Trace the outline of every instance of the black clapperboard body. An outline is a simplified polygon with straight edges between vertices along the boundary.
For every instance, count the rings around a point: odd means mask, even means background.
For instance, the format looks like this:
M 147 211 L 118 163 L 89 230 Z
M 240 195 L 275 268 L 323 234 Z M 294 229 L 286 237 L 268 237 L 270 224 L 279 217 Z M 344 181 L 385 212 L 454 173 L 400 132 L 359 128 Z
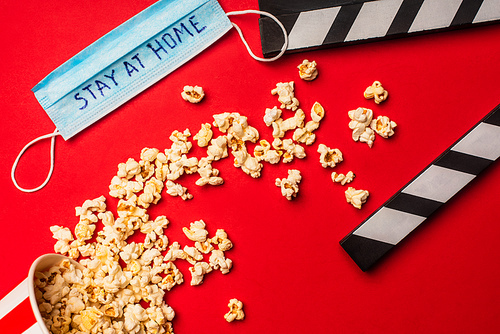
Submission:
M 474 26 L 475 25 L 500 22 L 500 0 L 334 0 L 330 1 L 318 0 L 301 1 L 293 0 L 259 0 L 260 9 L 274 14 L 284 25 L 288 33 L 289 41 L 287 52 L 295 52 L 413 35 Z M 340 244 L 363 272 L 370 268 L 389 251 L 398 244 L 440 207 L 448 201 L 487 167 L 500 158 L 500 104 L 455 143 L 351 232 L 341 240 Z M 281 29 L 269 18 L 263 16 L 259 20 L 263 53 L 266 58 L 279 53 L 284 41 Z
M 500 21 L 500 2 L 496 0 L 329 0 L 259 0 L 259 6 L 260 10 L 269 12 L 276 16 L 284 25 L 288 33 L 289 41 L 287 52 L 295 52 L 364 42 L 376 40 L 410 36 L 418 34 L 468 27 L 481 24 L 487 24 Z M 279 53 L 284 42 L 283 34 L 279 26 L 271 19 L 262 16 L 259 20 L 262 48 L 265 57 L 271 57 Z

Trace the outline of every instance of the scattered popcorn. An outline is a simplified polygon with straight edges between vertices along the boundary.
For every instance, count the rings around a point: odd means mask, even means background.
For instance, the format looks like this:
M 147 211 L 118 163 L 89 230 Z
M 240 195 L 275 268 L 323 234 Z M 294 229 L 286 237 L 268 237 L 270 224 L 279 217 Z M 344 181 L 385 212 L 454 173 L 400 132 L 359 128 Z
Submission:
M 254 178 L 261 177 L 262 160 L 276 165 L 283 158 L 284 163 L 307 156 L 302 144 L 311 145 L 316 139 L 315 133 L 325 115 L 324 107 L 316 101 L 311 109 L 311 120 L 305 123 L 305 114 L 299 107 L 299 102 L 294 95 L 294 81 L 277 84 L 271 93 L 278 96 L 281 107 L 295 111 L 295 116 L 282 119 L 282 110 L 277 107 L 265 110 L 264 123 L 272 129 L 273 143 L 259 139 L 259 131 L 248 124 L 248 118 L 236 112 L 227 112 L 214 115 L 212 124 L 225 134 L 214 138 L 211 123 L 205 123 L 194 137 L 200 147 L 206 147 L 207 156 L 200 158 L 187 156 L 192 147 L 189 130 L 171 132 L 171 146 L 162 152 L 156 148 L 143 147 L 138 161 L 132 158 L 118 165 L 118 171 L 109 184 L 109 195 L 118 199 L 115 217 L 112 211 L 107 210 L 104 196 L 85 201 L 82 206 L 74 208 L 79 219 L 73 232 L 65 227 L 51 226 L 50 230 L 57 241 L 53 250 L 79 261 L 82 268 L 67 260 L 43 273 L 35 273 L 36 296 L 42 315 L 51 333 L 99 333 L 108 334 L 131 333 L 173 333 L 172 321 L 176 313 L 164 302 L 165 292 L 184 282 L 183 275 L 173 262 L 183 260 L 190 263 L 191 285 L 201 285 L 206 274 L 219 269 L 224 275 L 231 271 L 233 262 L 224 254 L 234 246 L 224 229 L 218 229 L 213 237 L 209 239 L 205 221 L 198 220 L 183 228 L 183 232 L 192 243 L 183 247 L 176 241 L 171 243 L 164 232 L 170 221 L 163 215 L 150 220 L 149 207 L 159 202 L 164 186 L 168 195 L 180 197 L 184 200 L 193 198 L 187 189 L 174 181 L 186 174 L 198 173 L 197 185 L 221 185 L 224 181 L 211 163 L 227 157 L 229 148 L 234 158 L 234 165 Z M 353 139 L 372 145 L 376 132 L 386 138 L 393 135 L 396 123 L 383 115 L 374 119 L 371 109 L 360 108 L 349 111 L 349 126 L 353 131 Z M 289 169 L 287 178 L 276 178 L 275 185 L 281 188 L 281 194 L 289 200 L 297 196 L 302 176 L 298 169 Z M 318 150 L 322 167 L 333 167 L 343 160 L 341 151 L 319 144 Z M 360 209 L 369 195 L 368 191 L 349 188 L 345 193 L 347 202 Z M 230 310 L 225 316 L 227 322 L 243 319 L 242 302 L 232 298 L 229 304 Z M 317 75 L 316 63 L 305 60 L 299 67 L 303 80 L 313 80 Z M 197 104 L 203 97 L 203 90 L 199 87 L 186 87 L 185 99 Z M 353 181 L 354 173 L 350 171 L 346 174 L 331 173 L 332 180 L 344 185 Z M 143 233 L 143 242 L 126 240 L 137 232 Z M 253 156 L 247 150 L 247 142 L 256 143 Z M 289 130 L 294 130 L 292 138 L 283 139 Z M 382 100 L 388 96 L 382 92 Z
M 385 116 L 378 116 L 377 119 L 372 120 L 370 125 L 371 129 L 384 138 L 392 137 L 391 136 L 395 134 L 394 133 L 394 129 L 397 125 L 395 122 L 390 120 L 389 117 Z
M 293 170 L 288 170 L 288 177 L 282 179 L 276 178 L 275 182 L 276 186 L 280 187 L 282 195 L 289 200 L 293 199 L 298 194 L 299 188 L 298 184 L 300 183 L 301 179 L 301 174 L 299 170 L 291 169 Z
M 337 164 L 343 161 L 343 157 L 342 153 L 338 148 L 332 149 L 323 144 L 319 144 L 317 152 L 321 154 L 319 160 L 323 168 L 332 167 L 332 168 L 336 166 L 336 164 Z
M 231 322 L 235 320 L 243 320 L 245 316 L 243 309 L 243 303 L 237 299 L 235 298 L 234 298 L 229 301 L 228 307 L 230 308 L 229 312 L 224 315 L 224 317 L 227 322 Z
M 209 123 L 205 123 L 201 125 L 200 131 L 192 138 L 197 141 L 199 147 L 204 147 L 208 146 L 213 135 L 213 131 L 211 130 L 211 126 Z
M 355 176 L 355 174 L 351 171 L 350 171 L 346 174 L 337 174 L 336 172 L 332 172 L 331 177 L 333 182 L 339 183 L 342 185 L 352 182 Z
M 297 67 L 299 70 L 299 74 L 300 78 L 307 81 L 311 81 L 315 79 L 318 75 L 317 64 L 315 61 L 310 62 L 306 59 L 304 59 L 302 63 Z
M 374 98 L 375 104 L 379 104 L 387 99 L 388 95 L 388 92 L 383 88 L 381 83 L 378 81 L 374 81 L 374 82 L 371 86 L 367 87 L 364 93 L 364 97 L 367 99 L 370 99 Z
M 358 190 L 352 187 L 349 187 L 345 192 L 346 199 L 348 203 L 352 204 L 355 208 L 360 209 L 361 209 L 362 204 L 364 204 L 369 196 L 369 192 L 365 190 Z
M 278 100 L 281 104 L 281 108 L 290 109 L 294 111 L 299 107 L 299 101 L 295 98 L 294 93 L 294 81 L 289 81 L 291 82 L 277 83 L 275 88 L 271 91 L 271 94 L 274 95 L 278 94 Z
M 266 108 L 265 112 L 264 121 L 266 125 L 267 126 L 271 126 L 273 122 L 277 120 L 281 117 L 282 111 L 275 106 L 271 110 L 270 108 Z
M 179 196 L 184 200 L 188 200 L 193 198 L 193 195 L 189 193 L 188 192 L 187 188 L 179 184 L 169 180 L 166 183 L 167 191 L 165 192 L 171 196 Z
M 184 86 L 183 90 L 181 93 L 182 98 L 186 101 L 190 102 L 191 103 L 198 103 L 204 98 L 205 94 L 203 88 L 198 86 Z

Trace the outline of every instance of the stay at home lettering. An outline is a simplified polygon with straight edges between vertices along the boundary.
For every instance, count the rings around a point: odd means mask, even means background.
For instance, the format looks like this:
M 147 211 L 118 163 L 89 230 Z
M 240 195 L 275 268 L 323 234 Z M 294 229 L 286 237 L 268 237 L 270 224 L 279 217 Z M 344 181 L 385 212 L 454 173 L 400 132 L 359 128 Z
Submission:
M 147 61 L 154 59 L 158 64 L 158 61 L 165 61 L 171 53 L 175 52 L 184 44 L 190 43 L 195 36 L 201 34 L 207 27 L 198 22 L 194 15 L 170 28 L 160 36 L 147 43 L 142 54 L 138 52 L 126 59 L 121 61 L 115 68 L 111 68 L 103 72 L 99 77 L 88 82 L 73 95 L 74 100 L 76 100 L 79 110 L 83 110 L 87 108 L 95 101 L 101 100 L 109 96 L 115 91 L 129 83 L 140 73 L 155 65 Z

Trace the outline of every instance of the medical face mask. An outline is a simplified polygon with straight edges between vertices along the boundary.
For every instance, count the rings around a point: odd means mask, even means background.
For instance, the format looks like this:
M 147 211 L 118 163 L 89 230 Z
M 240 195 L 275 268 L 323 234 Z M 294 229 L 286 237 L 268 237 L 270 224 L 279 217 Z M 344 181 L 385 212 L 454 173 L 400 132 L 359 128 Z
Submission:
M 261 61 L 275 61 L 286 51 L 288 41 L 285 27 L 273 16 L 265 12 L 250 10 L 225 13 L 216 0 L 160 0 L 110 32 L 83 50 L 51 73 L 32 89 L 38 101 L 56 126 L 56 131 L 40 137 L 27 144 L 20 152 L 12 167 L 11 177 L 15 186 L 21 191 L 32 192 L 43 188 L 48 182 L 52 174 L 54 163 L 55 137 L 60 135 L 66 140 L 75 135 L 187 62 L 221 37 L 234 26 L 252 58 Z M 256 57 L 251 51 L 239 27 L 230 21 L 228 16 L 248 13 L 260 14 L 273 18 L 281 28 L 285 37 L 285 43 L 280 53 L 276 57 L 267 59 Z M 51 137 L 51 167 L 45 182 L 37 188 L 25 189 L 19 186 L 15 178 L 15 170 L 22 155 L 34 142 Z

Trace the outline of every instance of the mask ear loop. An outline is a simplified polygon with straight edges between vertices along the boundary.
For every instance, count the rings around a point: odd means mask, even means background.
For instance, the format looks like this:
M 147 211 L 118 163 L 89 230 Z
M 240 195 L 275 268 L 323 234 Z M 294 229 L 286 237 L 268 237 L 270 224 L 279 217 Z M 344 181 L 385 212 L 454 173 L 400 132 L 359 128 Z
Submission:
M 227 16 L 231 16 L 249 14 L 258 14 L 266 16 L 274 20 L 280 27 L 284 35 L 285 42 L 284 43 L 279 54 L 274 57 L 270 58 L 265 58 L 257 57 L 251 50 L 247 42 L 244 37 L 242 32 L 238 25 L 232 22 L 231 23 L 237 31 L 245 46 L 246 46 L 247 50 L 251 57 L 258 61 L 265 62 L 271 62 L 276 60 L 280 58 L 286 51 L 288 47 L 288 35 L 286 30 L 282 23 L 274 16 L 269 13 L 257 10 L 244 10 L 242 11 L 234 11 L 226 13 Z
M 54 167 L 55 147 L 55 142 L 56 136 L 60 135 L 59 131 L 57 129 L 52 133 L 38 137 L 27 144 L 20 152 L 12 166 L 11 173 L 11 179 L 18 190 L 28 193 L 35 192 L 43 188 L 49 181 L 52 175 Z M 15 178 L 15 171 L 21 157 L 29 147 L 41 140 L 51 138 L 50 159 L 50 169 L 46 179 L 41 185 L 35 188 L 29 189 L 23 188 L 19 186 Z

